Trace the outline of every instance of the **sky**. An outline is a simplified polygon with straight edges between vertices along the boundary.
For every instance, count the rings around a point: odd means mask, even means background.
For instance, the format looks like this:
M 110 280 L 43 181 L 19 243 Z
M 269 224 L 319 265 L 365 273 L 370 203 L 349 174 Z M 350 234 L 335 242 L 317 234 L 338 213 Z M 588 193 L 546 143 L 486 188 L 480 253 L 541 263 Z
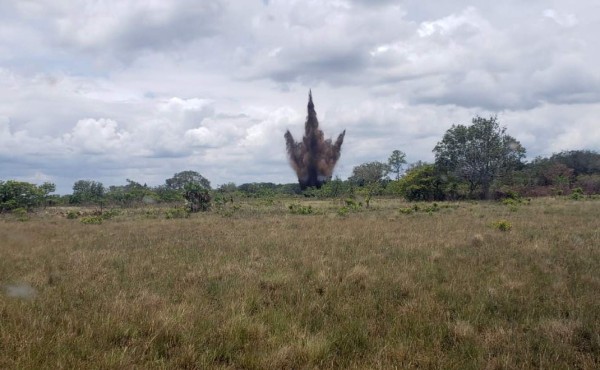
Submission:
M 371 161 L 386 161 L 394 149 L 405 151 L 407 162 L 434 160 L 433 148 L 452 124 L 470 124 L 472 117 L 497 115 L 500 124 L 527 149 L 527 159 L 573 149 L 600 150 L 600 80 L 598 36 L 600 32 L 600 2 L 594 0 L 421 1 L 365 0 L 219 0 L 139 1 L 100 0 L 90 1 L 0 0 L 0 180 L 14 179 L 36 183 L 54 182 L 59 193 L 70 193 L 75 180 L 88 179 L 102 182 L 105 186 L 125 184 L 127 179 L 154 186 L 162 184 L 177 172 L 193 169 L 209 179 L 214 187 L 226 183 L 267 182 L 288 183 L 297 181 L 286 157 L 283 135 L 288 128 L 297 139 L 302 136 L 310 88 L 324 135 L 335 138 L 345 128 L 346 137 L 334 175 L 347 179 L 354 166 Z

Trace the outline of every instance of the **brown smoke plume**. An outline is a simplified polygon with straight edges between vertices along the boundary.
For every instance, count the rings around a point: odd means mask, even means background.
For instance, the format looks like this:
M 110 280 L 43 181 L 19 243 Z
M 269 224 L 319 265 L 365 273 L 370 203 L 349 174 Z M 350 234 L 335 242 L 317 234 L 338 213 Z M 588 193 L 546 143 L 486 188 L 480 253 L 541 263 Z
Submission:
M 319 124 L 312 99 L 312 94 L 309 90 L 308 114 L 305 126 L 305 133 L 302 142 L 296 142 L 289 131 L 284 134 L 290 163 L 297 175 L 300 186 L 303 190 L 309 187 L 315 187 L 319 188 L 327 181 L 331 179 L 334 167 L 340 156 L 341 148 L 345 134 L 345 130 L 340 134 L 334 144 L 330 139 L 325 140 L 323 132 L 318 127 Z

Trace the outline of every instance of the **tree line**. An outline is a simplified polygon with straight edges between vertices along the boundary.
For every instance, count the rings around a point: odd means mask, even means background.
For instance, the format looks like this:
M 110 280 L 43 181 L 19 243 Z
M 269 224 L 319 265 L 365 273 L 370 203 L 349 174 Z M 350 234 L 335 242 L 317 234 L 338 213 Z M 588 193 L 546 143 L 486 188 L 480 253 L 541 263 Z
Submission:
M 404 153 L 397 150 L 392 153 L 387 162 L 372 162 L 355 167 L 349 181 L 368 186 L 379 194 L 401 195 L 409 200 L 497 199 L 509 196 L 543 196 L 568 194 L 575 189 L 583 194 L 600 194 L 600 154 L 590 150 L 573 150 L 560 152 L 546 158 L 538 157 L 530 162 L 524 161 L 526 151 L 519 141 L 508 134 L 506 128 L 501 126 L 495 116 L 489 118 L 475 117 L 470 125 L 452 125 L 433 149 L 435 159 L 434 163 L 416 162 L 411 165 L 400 175 L 402 167 L 406 162 Z M 390 173 L 394 175 L 393 181 L 389 176 Z
M 524 161 L 526 151 L 519 141 L 508 134 L 506 128 L 501 126 L 495 116 L 487 118 L 474 117 L 470 125 L 452 125 L 433 149 L 436 160 L 432 163 L 418 161 L 408 165 L 404 151 L 394 150 L 386 162 L 377 161 L 361 164 L 353 168 L 351 176 L 346 180 L 335 178 L 324 184 L 320 189 L 312 188 L 302 191 L 297 183 L 285 184 L 276 184 L 268 182 L 240 184 L 226 183 L 213 190 L 210 181 L 199 173 L 191 170 L 176 173 L 163 184 L 153 187 L 128 179 L 125 185 L 105 187 L 101 182 L 90 180 L 79 180 L 74 183 L 72 194 L 60 196 L 52 194 L 55 190 L 55 185 L 48 182 L 38 185 L 14 180 L 0 181 L 0 212 L 56 205 L 90 205 L 131 207 L 146 204 L 180 202 L 184 200 L 192 212 L 209 209 L 212 200 L 223 202 L 240 197 L 267 197 L 281 195 L 303 195 L 309 197 L 350 197 L 362 193 L 368 206 L 370 198 L 375 195 L 401 196 L 410 201 L 432 201 L 470 199 L 494 199 L 510 196 L 543 196 L 568 194 L 575 189 L 583 194 L 600 194 L 600 154 L 590 150 L 573 150 L 560 152 L 548 157 L 538 157 L 528 163 Z

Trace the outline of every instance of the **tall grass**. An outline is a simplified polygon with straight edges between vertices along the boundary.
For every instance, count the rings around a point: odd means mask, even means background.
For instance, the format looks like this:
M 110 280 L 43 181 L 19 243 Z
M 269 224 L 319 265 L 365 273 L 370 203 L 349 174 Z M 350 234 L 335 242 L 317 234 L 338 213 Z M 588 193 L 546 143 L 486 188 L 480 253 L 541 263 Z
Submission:
M 298 200 L 264 203 L 259 200 L 239 205 L 234 212 L 198 214 L 183 219 L 146 218 L 147 210 L 120 214 L 100 224 L 86 224 L 59 215 L 40 214 L 23 223 L 5 216 L 0 222 L 0 368 L 279 368 L 596 368 L 600 366 L 600 201 L 592 200 L 542 199 L 513 211 L 497 203 L 463 203 L 419 207 L 436 211 L 403 213 L 398 210 L 411 206 L 395 200 L 373 199 L 369 210 L 359 210 L 340 216 L 337 210 L 344 205 L 329 201 L 308 201 L 301 204 L 312 207 L 312 214 L 292 214 L 287 207 Z M 506 232 L 499 231 L 493 224 L 504 219 L 513 226 Z

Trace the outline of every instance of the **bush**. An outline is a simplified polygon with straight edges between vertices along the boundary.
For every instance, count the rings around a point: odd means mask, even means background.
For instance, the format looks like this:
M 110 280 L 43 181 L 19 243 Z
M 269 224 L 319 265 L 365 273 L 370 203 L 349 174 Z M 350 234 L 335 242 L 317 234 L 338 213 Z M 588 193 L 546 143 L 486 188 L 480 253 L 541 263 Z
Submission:
M 298 214 L 305 215 L 312 214 L 313 212 L 312 206 L 308 205 L 309 206 L 304 206 L 300 204 L 296 203 L 288 206 L 290 213 L 294 214 Z
M 583 192 L 582 188 L 578 187 L 579 188 L 574 188 L 571 193 L 570 198 L 574 200 L 579 200 L 584 198 Z
M 188 218 L 190 213 L 187 208 L 178 207 L 176 208 L 172 208 L 167 210 L 164 216 L 168 219 L 173 219 Z
M 189 183 L 184 186 L 184 197 L 187 203 L 188 211 L 193 213 L 201 211 L 208 211 L 211 206 L 211 197 L 208 190 L 200 185 L 193 183 Z
M 357 203 L 354 199 L 348 198 L 345 201 L 346 207 L 351 211 L 356 211 L 360 209 L 361 206 L 362 208 L 362 203 Z
M 424 201 L 443 200 L 445 197 L 443 188 L 444 186 L 442 177 L 437 172 L 434 165 L 429 164 L 414 168 L 408 171 L 400 180 L 394 181 L 390 184 L 394 193 L 400 194 L 406 199 L 410 201 Z
M 15 208 L 17 209 L 13 209 L 11 212 L 15 217 L 18 221 L 22 221 L 22 222 L 30 220 L 29 219 L 27 209 L 23 208 Z
M 399 211 L 400 213 L 405 214 L 412 214 L 414 211 L 414 207 L 407 207 L 403 208 L 400 208 Z
M 437 203 L 433 203 L 433 204 L 428 206 L 423 209 L 423 212 L 431 213 L 439 211 L 440 209 Z
M 67 212 L 66 218 L 69 219 L 76 219 L 78 217 L 78 213 L 75 211 L 71 210 Z
M 102 216 L 85 216 L 80 219 L 80 222 L 86 224 L 100 224 L 104 221 L 103 220 Z
M 493 227 L 497 229 L 498 230 L 505 232 L 509 231 L 513 228 L 512 227 L 511 223 L 506 220 L 500 220 L 493 223 Z
M 145 211 L 144 216 L 145 218 L 152 219 L 157 219 L 161 214 L 161 213 L 160 209 L 153 208 Z
M 521 201 L 520 200 L 516 200 L 512 198 L 506 198 L 502 200 L 502 204 L 508 206 L 515 206 L 521 203 Z
M 121 213 L 120 210 L 116 209 L 112 209 L 107 211 L 102 212 L 101 217 L 105 220 L 111 219 L 112 218 L 120 214 Z
M 345 206 L 338 209 L 337 214 L 342 217 L 344 217 L 348 215 L 350 211 L 350 209 L 346 206 Z

